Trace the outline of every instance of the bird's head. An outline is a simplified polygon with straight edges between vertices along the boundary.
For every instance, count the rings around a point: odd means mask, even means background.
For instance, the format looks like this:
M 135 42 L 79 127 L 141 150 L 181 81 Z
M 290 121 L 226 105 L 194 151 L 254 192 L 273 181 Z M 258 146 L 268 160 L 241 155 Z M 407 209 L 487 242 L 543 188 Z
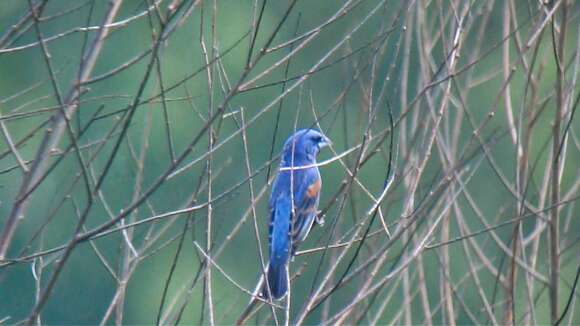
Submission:
M 304 163 L 312 163 L 316 161 L 316 157 L 320 149 L 331 144 L 330 139 L 316 129 L 302 129 L 297 131 L 288 138 L 284 144 L 283 157 L 283 165 L 290 166 L 293 161 L 295 166 Z

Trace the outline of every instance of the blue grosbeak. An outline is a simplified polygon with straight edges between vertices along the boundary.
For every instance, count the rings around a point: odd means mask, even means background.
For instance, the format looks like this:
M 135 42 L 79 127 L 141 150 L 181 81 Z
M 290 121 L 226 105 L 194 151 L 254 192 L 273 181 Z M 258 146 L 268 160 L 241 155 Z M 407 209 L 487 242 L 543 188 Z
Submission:
M 316 156 L 321 148 L 330 144 L 330 140 L 319 131 L 312 129 L 303 129 L 297 131 L 287 139 L 284 145 L 279 171 L 273 186 L 269 201 L 271 219 L 269 227 L 269 264 L 267 276 L 269 291 L 264 287 L 263 294 L 266 298 L 270 294 L 273 299 L 280 299 L 286 295 L 288 282 L 286 268 L 289 260 L 295 253 L 298 244 L 306 238 L 315 220 L 317 224 L 322 224 L 323 220 L 318 220 L 317 215 L 321 185 L 321 179 L 318 167 L 312 165 L 316 165 Z

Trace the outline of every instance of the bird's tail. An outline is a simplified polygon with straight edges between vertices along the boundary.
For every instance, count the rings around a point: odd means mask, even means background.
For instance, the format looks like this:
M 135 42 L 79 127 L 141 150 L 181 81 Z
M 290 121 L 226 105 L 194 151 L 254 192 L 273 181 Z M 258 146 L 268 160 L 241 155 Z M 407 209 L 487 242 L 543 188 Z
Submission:
M 270 293 L 272 298 L 277 300 L 282 298 L 286 295 L 288 288 L 288 284 L 287 275 L 286 271 L 285 264 L 273 264 L 270 262 L 267 275 L 268 279 L 268 283 L 264 285 L 264 289 L 263 293 L 264 297 L 268 297 Z M 269 294 L 266 288 L 268 284 L 270 288 Z

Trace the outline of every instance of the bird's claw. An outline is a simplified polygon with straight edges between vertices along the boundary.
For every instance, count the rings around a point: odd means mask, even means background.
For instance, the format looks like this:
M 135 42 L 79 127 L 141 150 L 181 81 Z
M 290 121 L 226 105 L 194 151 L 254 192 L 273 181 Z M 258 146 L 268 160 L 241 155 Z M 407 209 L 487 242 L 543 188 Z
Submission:
M 317 212 L 316 219 L 315 217 L 316 224 L 321 225 L 319 226 L 324 226 L 325 222 L 324 215 L 320 215 L 319 216 L 320 212 L 321 211 Z

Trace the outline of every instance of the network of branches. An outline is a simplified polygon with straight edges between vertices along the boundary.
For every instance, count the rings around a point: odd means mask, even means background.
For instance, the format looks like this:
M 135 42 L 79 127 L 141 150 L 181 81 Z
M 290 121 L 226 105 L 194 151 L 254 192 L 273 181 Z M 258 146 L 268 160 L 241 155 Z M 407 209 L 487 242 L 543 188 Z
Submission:
M 474 1 L 470 0 L 219 1 L 215 0 L 31 0 L 0 2 L 0 294 L 0 323 L 55 324 L 375 324 L 580 324 L 578 280 L 580 272 L 580 229 L 578 211 L 580 180 L 580 126 L 576 112 L 580 98 L 580 4 L 571 0 Z M 268 259 L 268 200 L 285 138 L 299 128 L 319 128 L 333 143 L 319 154 L 318 167 L 324 180 L 318 215 L 327 222 L 314 227 L 289 264 L 290 288 L 286 298 L 274 302 L 259 295 Z

